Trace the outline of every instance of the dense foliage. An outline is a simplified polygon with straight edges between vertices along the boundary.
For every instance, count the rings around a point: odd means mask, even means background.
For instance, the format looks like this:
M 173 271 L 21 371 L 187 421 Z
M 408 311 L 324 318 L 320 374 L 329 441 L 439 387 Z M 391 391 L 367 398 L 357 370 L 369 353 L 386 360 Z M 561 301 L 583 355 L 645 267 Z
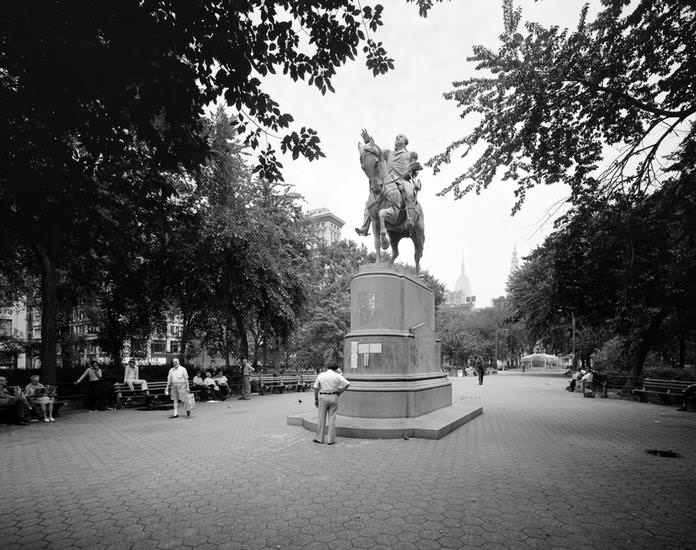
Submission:
M 137 249 L 140 242 L 166 244 L 176 230 L 176 220 L 169 217 L 170 199 L 178 196 L 177 175 L 191 174 L 206 163 L 212 148 L 202 121 L 205 107 L 222 97 L 233 111 L 242 143 L 259 151 L 253 170 L 259 181 L 271 185 L 282 179 L 274 146 L 261 144 L 264 136 L 277 136 L 280 150 L 313 160 L 322 155 L 315 130 L 294 125 L 293 117 L 261 89 L 264 76 L 275 72 L 317 88 L 323 93 L 333 89 L 332 80 L 339 67 L 356 56 L 362 46 L 368 70 L 380 75 L 394 65 L 384 48 L 369 35 L 381 25 L 382 6 L 363 6 L 351 0 L 308 2 L 270 0 L 183 2 L 172 0 L 108 2 L 104 0 L 43 2 L 12 0 L 3 4 L 3 24 L 0 28 L 0 124 L 3 146 L 0 150 L 0 250 L 4 253 L 0 271 L 14 281 L 36 274 L 41 280 L 42 330 L 42 365 L 45 382 L 54 382 L 60 310 L 70 310 L 61 303 L 58 287 L 84 285 L 112 304 L 122 298 L 114 281 L 121 260 L 110 253 Z M 270 313 L 266 306 L 286 298 L 272 293 L 256 297 L 255 311 Z M 263 326 L 292 323 L 288 310 L 264 318 Z M 256 265 L 248 271 L 260 285 L 272 274 Z M 126 277 L 139 278 L 133 256 L 127 258 Z M 432 2 L 417 0 L 423 16 Z M 241 278 L 247 272 L 235 264 Z
M 504 30 L 497 51 L 478 45 L 471 60 L 477 63 L 478 76 L 455 83 L 445 97 L 458 103 L 462 117 L 474 120 L 474 130 L 428 162 L 437 171 L 457 153 L 474 161 L 441 192 L 459 198 L 471 191 L 480 192 L 498 179 L 514 184 L 517 200 L 512 213 L 520 209 L 530 187 L 563 182 L 570 188 L 568 212 L 557 221 L 556 230 L 509 282 L 510 301 L 515 317 L 528 327 L 529 346 L 540 340 L 549 350 L 568 350 L 568 329 L 575 319 L 577 352 L 583 360 L 612 357 L 637 378 L 651 350 L 673 364 L 685 365 L 693 351 L 693 323 L 696 307 L 691 281 L 696 268 L 693 182 L 696 140 L 696 51 L 693 47 L 696 13 L 692 4 L 668 1 L 602 0 L 602 8 L 594 20 L 588 19 L 588 5 L 582 9 L 576 29 L 570 30 L 528 22 L 521 26 L 522 14 L 510 0 L 504 0 Z
M 572 204 L 592 204 L 619 196 L 643 196 L 666 179 L 666 172 L 680 160 L 681 152 L 696 140 L 693 123 L 696 116 L 696 101 L 693 88 L 696 77 L 696 52 L 692 46 L 696 28 L 696 12 L 690 3 L 644 0 L 635 3 L 624 0 L 602 0 L 604 8 L 593 22 L 587 20 L 588 6 L 583 9 L 575 31 L 529 22 L 520 29 L 521 10 L 513 7 L 512 0 L 504 0 L 504 28 L 498 51 L 477 45 L 470 60 L 477 63 L 478 76 L 454 83 L 454 89 L 444 96 L 458 104 L 463 118 L 471 117 L 476 125 L 471 133 L 453 142 L 446 150 L 429 161 L 436 171 L 460 150 L 462 158 L 477 156 L 470 166 L 441 192 L 459 198 L 473 190 L 479 193 L 499 177 L 515 183 L 518 210 L 529 188 L 563 181 L 570 186 Z

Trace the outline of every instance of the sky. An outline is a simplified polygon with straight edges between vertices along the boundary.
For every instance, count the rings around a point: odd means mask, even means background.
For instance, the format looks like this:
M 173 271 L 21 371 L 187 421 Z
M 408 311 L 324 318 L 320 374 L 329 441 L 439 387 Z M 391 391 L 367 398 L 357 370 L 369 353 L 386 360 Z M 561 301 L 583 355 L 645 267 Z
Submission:
M 367 130 L 379 146 L 393 148 L 395 135 L 402 133 L 409 138 L 409 150 L 418 152 L 420 161 L 424 162 L 473 129 L 473 121 L 461 119 L 455 104 L 443 98 L 443 93 L 452 89 L 452 82 L 476 76 L 475 64 L 467 61 L 474 45 L 480 44 L 498 49 L 498 36 L 503 32 L 502 2 L 491 0 L 457 0 L 435 4 L 425 19 L 418 16 L 417 5 L 403 1 L 384 0 L 383 25 L 371 38 L 381 42 L 395 62 L 395 70 L 376 78 L 366 69 L 363 55 L 340 69 L 332 83 L 337 93 L 322 96 L 318 89 L 280 77 L 264 80 L 264 88 L 281 106 L 281 110 L 292 113 L 297 127 L 308 126 L 318 131 L 325 158 L 311 162 L 282 157 L 284 178 L 305 198 L 304 209 L 327 208 L 344 221 L 342 237 L 373 247 L 373 237 L 358 237 L 353 229 L 361 224 L 368 189 L 367 180 L 360 167 L 357 145 L 362 127 Z M 452 163 L 435 176 L 428 167 L 419 174 L 423 187 L 419 195 L 425 218 L 425 246 L 421 266 L 453 291 L 463 263 L 479 308 L 490 306 L 491 299 L 504 295 L 514 246 L 521 259 L 535 249 L 553 229 L 553 220 L 562 210 L 562 203 L 569 193 L 563 185 L 541 186 L 529 192 L 521 211 L 513 217 L 511 211 L 515 201 L 513 184 L 495 180 L 487 190 L 455 200 L 451 194 L 441 197 L 435 195 L 466 169 L 473 159 L 460 159 L 454 154 Z M 540 1 L 515 2 L 522 7 L 522 20 L 572 28 L 576 26 L 584 0 Z M 400 260 L 413 264 L 413 246 L 409 239 L 400 242 Z

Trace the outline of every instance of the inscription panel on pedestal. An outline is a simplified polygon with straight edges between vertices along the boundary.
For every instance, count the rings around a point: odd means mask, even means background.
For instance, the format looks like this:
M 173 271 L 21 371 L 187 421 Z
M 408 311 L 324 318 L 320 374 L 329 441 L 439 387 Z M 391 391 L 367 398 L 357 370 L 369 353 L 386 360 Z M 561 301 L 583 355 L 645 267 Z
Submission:
M 352 341 L 350 348 L 350 367 L 353 369 L 357 369 L 358 367 L 369 368 L 371 359 L 377 355 L 381 355 L 382 351 L 382 342 L 366 342 Z

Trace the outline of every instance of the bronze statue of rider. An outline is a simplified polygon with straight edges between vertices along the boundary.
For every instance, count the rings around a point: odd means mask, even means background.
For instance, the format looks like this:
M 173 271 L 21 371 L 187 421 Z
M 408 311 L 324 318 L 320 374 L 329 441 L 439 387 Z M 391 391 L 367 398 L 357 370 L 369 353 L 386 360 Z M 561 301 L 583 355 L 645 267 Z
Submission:
M 393 209 L 395 220 L 400 208 L 404 205 L 406 212 L 408 228 L 415 226 L 417 193 L 422 186 L 417 176 L 422 167 L 418 161 L 418 154 L 407 150 L 408 139 L 403 133 L 396 136 L 393 151 L 387 150 L 382 150 L 382 154 L 387 166 L 389 179 L 386 183 L 392 182 L 396 184 L 403 198 L 402 205 L 390 200 L 389 206 Z M 371 219 L 370 210 L 383 198 L 375 195 L 371 188 L 364 212 L 364 224 L 355 230 L 358 235 L 368 236 Z M 372 138 L 364 128 L 360 134 L 366 144 L 374 143 Z

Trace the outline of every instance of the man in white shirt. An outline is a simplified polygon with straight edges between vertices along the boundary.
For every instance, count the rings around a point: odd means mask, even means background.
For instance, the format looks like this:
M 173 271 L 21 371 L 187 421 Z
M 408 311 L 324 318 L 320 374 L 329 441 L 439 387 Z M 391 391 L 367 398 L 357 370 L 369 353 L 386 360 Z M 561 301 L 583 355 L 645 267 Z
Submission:
M 203 380 L 203 384 L 206 386 L 209 393 L 210 398 L 207 402 L 218 402 L 220 395 L 220 390 L 217 384 L 210 371 L 207 371 L 205 379 Z
M 179 360 L 175 358 L 172 361 L 172 366 L 169 371 L 164 394 L 169 396 L 169 391 L 171 386 L 171 399 L 173 403 L 173 415 L 169 418 L 174 418 L 178 417 L 178 403 L 180 399 L 185 404 L 187 416 L 190 416 L 191 412 L 189 404 L 189 378 L 186 368 L 180 365 Z
M 135 390 L 134 389 L 133 383 L 140 384 L 142 391 L 147 392 L 148 390 L 147 381 L 139 378 L 139 368 L 136 364 L 135 360 L 131 358 L 128 363 L 125 367 L 124 376 L 124 383 L 126 383 L 131 391 Z
M 584 394 L 587 390 L 591 390 L 593 385 L 593 373 L 590 369 L 581 377 L 581 389 Z
M 219 388 L 220 397 L 224 401 L 229 394 L 230 390 L 228 382 L 228 379 L 225 375 L 222 369 L 219 369 L 215 375 L 214 375 L 213 379 Z M 211 372 L 215 372 L 213 366 L 214 368 L 214 363 L 211 363 Z
M 350 384 L 342 375 L 335 372 L 336 366 L 331 365 L 326 371 L 319 374 L 316 379 L 313 386 L 315 397 L 315 405 L 318 409 L 318 417 L 316 437 L 313 441 L 316 443 L 324 443 L 324 433 L 328 418 L 328 445 L 333 445 L 335 442 L 335 423 L 338 406 L 338 397 L 347 389 Z

